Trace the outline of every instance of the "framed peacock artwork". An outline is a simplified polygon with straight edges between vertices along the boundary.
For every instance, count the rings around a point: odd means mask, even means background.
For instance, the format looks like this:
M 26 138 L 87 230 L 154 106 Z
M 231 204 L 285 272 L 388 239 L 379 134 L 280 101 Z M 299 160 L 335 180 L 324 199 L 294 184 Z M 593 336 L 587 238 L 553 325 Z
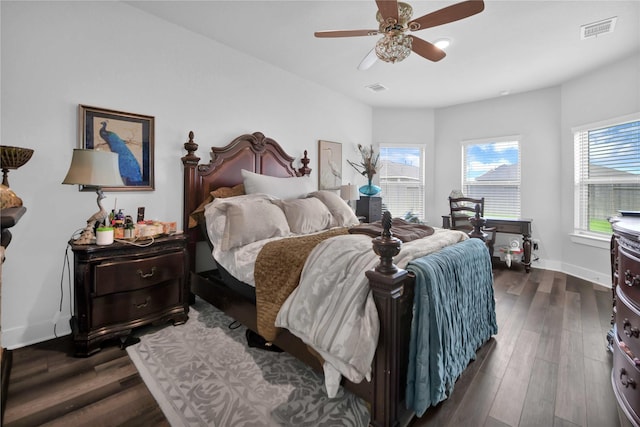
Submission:
M 83 105 L 79 105 L 79 120 L 80 148 L 109 151 L 117 153 L 119 169 L 124 185 L 115 187 L 104 187 L 103 191 L 154 191 L 154 116 L 149 116 L 106 109 Z

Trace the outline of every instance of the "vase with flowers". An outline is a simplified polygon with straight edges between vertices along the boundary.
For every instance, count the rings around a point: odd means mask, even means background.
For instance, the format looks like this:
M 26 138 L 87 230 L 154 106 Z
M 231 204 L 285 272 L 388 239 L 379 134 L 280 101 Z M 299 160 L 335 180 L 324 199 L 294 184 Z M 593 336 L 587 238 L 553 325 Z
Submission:
M 358 149 L 361 155 L 362 159 L 359 164 L 348 160 L 347 161 L 356 171 L 367 178 L 367 185 L 361 186 L 359 189 L 360 193 L 366 196 L 374 196 L 380 193 L 381 189 L 380 187 L 372 184 L 373 177 L 377 172 L 379 157 L 379 153 L 376 154 L 371 144 L 368 148 L 358 143 Z

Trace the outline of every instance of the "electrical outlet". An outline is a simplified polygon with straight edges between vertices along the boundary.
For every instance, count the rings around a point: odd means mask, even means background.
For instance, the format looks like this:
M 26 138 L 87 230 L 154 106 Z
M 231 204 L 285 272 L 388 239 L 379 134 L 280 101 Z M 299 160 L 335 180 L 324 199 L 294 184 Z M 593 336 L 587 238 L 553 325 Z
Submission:
M 535 251 L 539 250 L 539 244 L 540 244 L 539 240 L 535 239 L 533 239 L 532 242 L 532 249 Z

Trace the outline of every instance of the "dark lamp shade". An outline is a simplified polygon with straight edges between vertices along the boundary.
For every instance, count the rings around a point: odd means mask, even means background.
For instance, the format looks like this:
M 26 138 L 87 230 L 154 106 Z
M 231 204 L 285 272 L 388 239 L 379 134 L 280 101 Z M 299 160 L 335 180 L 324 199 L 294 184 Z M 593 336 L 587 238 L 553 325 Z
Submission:
M 102 187 L 123 186 L 124 184 L 119 172 L 118 159 L 118 154 L 113 152 L 88 149 L 74 149 L 71 164 L 65 178 L 62 183 L 98 187 Z

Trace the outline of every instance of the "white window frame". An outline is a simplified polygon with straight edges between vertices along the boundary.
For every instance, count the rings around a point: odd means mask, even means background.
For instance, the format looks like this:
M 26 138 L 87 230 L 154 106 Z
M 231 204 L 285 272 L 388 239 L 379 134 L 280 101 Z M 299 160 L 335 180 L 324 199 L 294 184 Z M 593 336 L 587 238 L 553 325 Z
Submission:
M 583 240 L 574 240 L 582 243 L 591 244 L 584 239 L 591 239 L 608 241 L 612 233 L 600 232 L 589 230 L 588 201 L 588 191 L 584 187 L 593 184 L 640 184 L 640 175 L 626 179 L 618 177 L 606 177 L 594 178 L 584 177 L 583 171 L 588 167 L 589 155 L 583 151 L 588 148 L 588 139 L 584 139 L 584 133 L 590 131 L 632 122 L 640 121 L 640 113 L 632 114 L 588 124 L 577 127 L 571 129 L 574 141 L 574 231 L 573 236 L 578 238 L 583 237 Z
M 407 143 L 379 143 L 378 145 L 381 155 L 380 161 L 382 165 L 382 148 L 402 148 L 417 149 L 420 151 L 419 180 L 418 184 L 421 201 L 421 205 L 417 208 L 415 213 L 422 222 L 426 221 L 426 187 L 425 158 L 426 148 L 425 144 Z M 385 184 L 389 185 L 383 181 L 381 169 L 379 172 L 379 179 L 380 185 L 383 189 L 381 193 L 382 201 L 393 215 L 394 216 L 402 217 L 407 212 L 395 212 L 391 209 L 389 209 L 388 202 L 390 198 L 389 190 L 385 191 Z
M 488 217 L 503 218 L 520 218 L 522 210 L 521 202 L 522 196 L 521 174 L 522 166 L 522 135 L 509 135 L 499 137 L 467 140 L 461 142 L 461 157 L 462 161 L 461 174 L 462 191 L 465 196 L 474 197 L 474 195 L 468 191 L 468 186 L 515 186 L 517 189 L 517 201 L 512 210 L 513 214 L 507 215 L 505 211 L 501 212 L 489 194 L 485 196 L 485 204 L 484 215 Z M 508 142 L 513 142 L 517 144 L 518 150 L 517 176 L 515 180 L 495 181 L 486 181 L 481 183 L 471 180 L 467 180 L 467 175 L 466 171 L 467 163 L 467 147 L 474 145 L 482 145 L 496 143 L 505 143 Z

